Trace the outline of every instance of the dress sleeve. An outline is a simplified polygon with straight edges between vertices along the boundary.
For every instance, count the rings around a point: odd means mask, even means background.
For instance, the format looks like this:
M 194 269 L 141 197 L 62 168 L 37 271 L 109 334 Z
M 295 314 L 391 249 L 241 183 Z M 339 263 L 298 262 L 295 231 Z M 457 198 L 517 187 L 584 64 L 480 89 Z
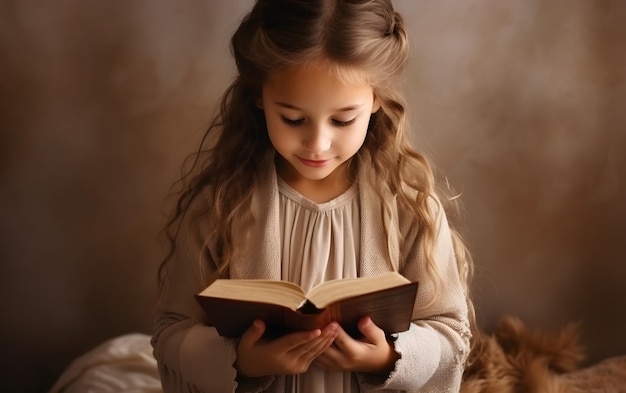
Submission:
M 257 392 L 263 390 L 273 382 L 271 377 L 257 379 L 238 384 L 236 370 L 233 365 L 236 359 L 236 340 L 220 337 L 215 328 L 196 322 L 201 319 L 196 317 L 200 311 L 194 296 L 204 287 L 198 261 L 200 259 L 209 272 L 216 268 L 204 243 L 208 225 L 201 215 L 202 197 L 198 195 L 183 220 L 177 237 L 175 252 L 166 265 L 165 277 L 156 307 L 156 321 L 152 340 L 153 352 L 158 364 L 162 386 L 165 393 L 198 392 L 236 392 L 244 388 L 248 392 Z
M 401 264 L 403 274 L 412 281 L 419 281 L 419 288 L 413 315 L 413 320 L 408 331 L 398 333 L 394 344 L 396 352 L 400 355 L 396 363 L 395 368 L 385 380 L 379 383 L 372 378 L 359 373 L 359 380 L 365 391 L 398 390 L 413 392 L 459 392 L 465 362 L 469 353 L 469 342 L 471 337 L 465 291 L 459 276 L 450 230 L 444 211 L 439 204 L 433 203 L 434 207 L 436 230 L 435 246 L 433 250 L 433 258 L 442 277 L 437 288 L 433 278 L 426 273 L 423 251 L 418 242 L 418 225 L 414 222 L 400 221 L 403 240 L 400 249 L 403 260 Z

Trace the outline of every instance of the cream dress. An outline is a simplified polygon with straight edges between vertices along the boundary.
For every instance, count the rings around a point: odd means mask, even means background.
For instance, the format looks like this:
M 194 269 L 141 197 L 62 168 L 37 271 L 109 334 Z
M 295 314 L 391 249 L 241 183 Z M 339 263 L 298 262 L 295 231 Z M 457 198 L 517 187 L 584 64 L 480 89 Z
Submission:
M 359 194 L 356 182 L 344 193 L 332 200 L 321 204 L 317 204 L 298 193 L 279 177 L 278 184 L 280 195 L 280 229 L 282 236 L 282 261 L 281 278 L 298 284 L 306 291 L 318 284 L 329 280 L 343 278 L 355 278 L 359 269 L 360 221 Z M 305 374 L 286 377 L 286 392 L 297 393 L 321 393 L 358 392 L 359 388 L 355 377 L 349 372 L 327 372 L 312 365 Z

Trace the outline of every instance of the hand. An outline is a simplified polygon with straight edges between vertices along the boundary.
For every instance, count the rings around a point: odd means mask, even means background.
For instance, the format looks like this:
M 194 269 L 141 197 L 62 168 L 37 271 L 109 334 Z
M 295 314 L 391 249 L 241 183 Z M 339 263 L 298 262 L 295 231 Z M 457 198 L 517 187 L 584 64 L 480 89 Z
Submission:
M 350 371 L 365 372 L 379 374 L 391 372 L 398 357 L 394 349 L 393 344 L 387 341 L 384 331 L 375 325 L 370 317 L 364 317 L 359 321 L 358 328 L 363 335 L 363 339 L 355 340 L 342 329 L 340 327 L 338 334 L 333 346 L 327 349 L 315 360 L 315 364 L 321 368 L 330 371 Z
M 245 377 L 257 377 L 269 375 L 277 375 L 298 374 L 306 372 L 314 359 L 330 347 L 337 335 L 339 327 L 336 323 L 332 323 L 321 329 L 309 331 L 295 332 L 273 340 L 262 339 L 266 328 L 264 322 L 256 320 L 252 325 L 242 336 L 237 348 L 237 360 L 235 364 L 239 375 Z

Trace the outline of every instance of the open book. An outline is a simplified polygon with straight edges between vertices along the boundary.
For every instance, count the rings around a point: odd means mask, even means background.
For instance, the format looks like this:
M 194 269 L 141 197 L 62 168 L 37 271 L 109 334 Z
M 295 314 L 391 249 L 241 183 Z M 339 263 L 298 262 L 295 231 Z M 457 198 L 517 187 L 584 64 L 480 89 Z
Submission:
M 357 326 L 358 319 L 369 315 L 375 324 L 388 333 L 395 333 L 409 329 L 418 284 L 410 281 L 398 273 L 392 272 L 381 275 L 329 281 L 316 286 L 306 295 L 298 285 L 286 281 L 219 279 L 214 282 L 195 297 L 206 313 L 206 321 L 210 326 L 215 326 L 219 334 L 226 337 L 239 337 L 252 323 L 254 319 L 263 320 L 267 326 L 266 335 L 274 337 L 298 330 L 310 330 L 320 328 L 333 321 L 337 321 L 348 333 L 355 337 L 360 335 Z

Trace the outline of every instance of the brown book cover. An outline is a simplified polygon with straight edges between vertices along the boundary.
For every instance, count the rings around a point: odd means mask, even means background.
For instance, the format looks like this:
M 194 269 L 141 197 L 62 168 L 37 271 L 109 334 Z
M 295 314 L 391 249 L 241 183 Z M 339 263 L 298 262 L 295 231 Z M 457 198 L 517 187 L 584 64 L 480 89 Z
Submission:
M 217 280 L 195 297 L 205 311 L 207 323 L 211 326 L 215 326 L 219 334 L 226 337 L 240 337 L 256 318 L 262 320 L 267 324 L 266 336 L 275 337 L 295 331 L 321 328 L 332 321 L 337 321 L 353 338 L 360 335 L 357 326 L 358 319 L 369 315 L 376 325 L 383 329 L 386 333 L 394 333 L 408 330 L 419 283 L 410 281 L 397 273 L 390 273 L 379 276 L 363 277 L 353 279 L 335 280 L 324 283 L 305 294 L 297 285 L 283 281 L 259 280 Z

